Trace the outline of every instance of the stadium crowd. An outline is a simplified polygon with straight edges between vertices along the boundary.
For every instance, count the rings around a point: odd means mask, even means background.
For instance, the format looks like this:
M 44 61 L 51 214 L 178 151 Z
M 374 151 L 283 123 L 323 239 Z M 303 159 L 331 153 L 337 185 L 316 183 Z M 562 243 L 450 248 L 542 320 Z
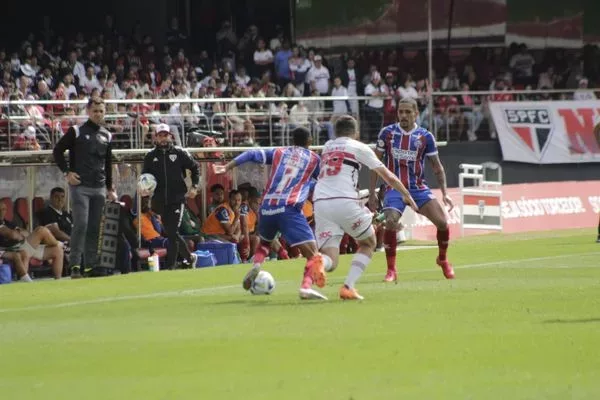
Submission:
M 211 55 L 199 45 L 190 43 L 174 17 L 160 48 L 136 26 L 130 36 L 118 31 L 111 16 L 106 16 L 104 27 L 97 34 L 88 36 L 78 33 L 65 37 L 39 37 L 32 33 L 14 48 L 0 50 L 0 100 L 75 100 L 100 95 L 105 99 L 196 99 L 239 98 L 241 102 L 213 103 L 109 104 L 107 126 L 114 133 L 117 146 L 129 147 L 143 144 L 131 139 L 137 131 L 149 143 L 153 124 L 168 123 L 180 132 L 175 136 L 180 144 L 185 138 L 185 133 L 197 129 L 225 131 L 232 144 L 257 142 L 264 145 L 275 137 L 283 137 L 289 126 L 305 125 L 329 138 L 336 115 L 350 113 L 361 117 L 364 140 L 373 140 L 382 125 L 394 119 L 395 100 L 402 97 L 412 97 L 418 101 L 421 109 L 421 123 L 427 127 L 431 112 L 434 126 L 430 127 L 439 137 L 466 140 L 495 138 L 493 127 L 487 127 L 487 101 L 566 98 L 587 99 L 596 97 L 593 90 L 600 82 L 600 53 L 597 47 L 588 46 L 580 51 L 553 49 L 532 52 L 524 45 L 514 44 L 507 48 L 472 48 L 469 52 L 450 55 L 440 49 L 435 50 L 433 57 L 434 81 L 427 83 L 427 56 L 424 50 L 410 52 L 397 48 L 346 51 L 340 54 L 328 54 L 319 49 L 307 48 L 291 43 L 281 27 L 277 27 L 275 37 L 263 37 L 259 28 L 252 24 L 243 32 L 235 32 L 227 20 L 215 36 L 216 51 Z M 0 146 L 17 150 L 48 148 L 85 112 L 83 105 L 17 105 L 3 106 L 0 122 Z M 244 102 L 251 98 L 318 96 L 370 96 L 367 101 L 308 101 Z M 571 94 L 518 94 L 502 93 L 511 89 L 573 89 Z M 435 96 L 433 105 L 428 104 L 428 91 L 464 92 Z M 475 90 L 493 90 L 499 93 L 484 96 L 466 93 Z
M 106 16 L 104 29 L 89 37 L 77 32 L 71 37 L 41 37 L 31 34 L 15 48 L 0 50 L 0 100 L 83 100 L 97 95 L 105 99 L 142 100 L 131 104 L 107 104 L 107 127 L 114 135 L 115 147 L 150 146 L 155 125 L 167 122 L 178 144 L 187 144 L 188 133 L 198 130 L 226 131 L 231 144 L 271 144 L 271 137 L 284 140 L 286 130 L 296 126 L 306 126 L 326 138 L 331 136 L 336 116 L 351 113 L 361 118 L 364 140 L 373 141 L 382 125 L 395 121 L 395 101 L 408 96 L 417 100 L 421 111 L 419 123 L 427 127 L 430 114 L 434 123 L 433 130 L 440 138 L 449 135 L 458 140 L 494 139 L 493 127 L 483 128 L 487 123 L 486 101 L 565 99 L 596 99 L 594 90 L 600 83 L 600 53 L 597 47 L 587 47 L 578 52 L 555 49 L 532 51 L 522 44 L 506 48 L 474 48 L 467 52 L 450 55 L 439 49 L 433 55 L 434 81 L 427 82 L 427 57 L 425 51 L 405 52 L 401 48 L 362 50 L 349 50 L 337 55 L 293 44 L 279 26 L 274 37 L 263 38 L 258 27 L 251 25 L 239 36 L 226 20 L 216 35 L 216 50 L 213 55 L 189 42 L 174 17 L 161 49 L 136 27 L 130 37 L 116 29 L 111 16 Z M 4 198 L 0 204 L 0 243 L 5 259 L 16 258 L 16 274 L 27 281 L 30 258 L 34 267 L 46 265 L 56 278 L 63 274 L 63 263 L 47 262 L 69 252 L 70 216 L 65 206 L 63 189 L 57 188 L 51 192 L 47 206 L 41 198 L 34 199 L 34 215 L 29 219 L 26 202 Z M 216 184 L 210 187 L 211 204 L 201 205 L 199 196 L 187 202 L 180 231 L 192 249 L 207 237 L 236 243 L 254 241 L 258 189 L 242 186 L 240 191 Z M 85 119 L 85 104 L 2 105 L 0 121 L 0 147 L 21 150 L 49 149 L 73 125 Z M 138 220 L 130 196 L 123 196 L 124 211 L 122 257 L 119 265 L 123 272 L 138 269 L 139 247 L 160 249 L 164 240 L 164 229 L 159 218 L 144 203 Z M 292 98 L 331 96 L 368 96 L 367 101 L 291 101 Z M 571 93 L 547 94 L 510 93 L 510 89 L 572 89 Z M 272 257 L 284 258 L 295 256 L 284 242 L 275 242 Z M 194 99 L 214 99 L 239 98 L 240 102 L 193 102 Z M 352 252 L 356 246 L 348 236 L 342 243 L 342 252 Z M 192 100 L 187 102 L 143 103 L 144 99 Z M 22 260 L 10 253 L 21 250 L 16 245 L 25 247 L 27 258 Z M 141 219 L 142 243 L 138 243 L 134 231 Z M 253 245 L 240 250 L 243 260 L 249 259 Z M 310 222 L 313 215 L 309 201 L 303 212 Z M 280 101 L 246 102 L 246 100 L 281 97 Z M 434 104 L 428 104 L 429 94 L 434 90 L 442 94 L 434 96 Z M 138 143 L 132 137 L 140 132 L 145 143 Z M 472 91 L 497 91 L 490 95 L 482 95 Z M 35 228 L 29 233 L 25 230 L 30 221 Z

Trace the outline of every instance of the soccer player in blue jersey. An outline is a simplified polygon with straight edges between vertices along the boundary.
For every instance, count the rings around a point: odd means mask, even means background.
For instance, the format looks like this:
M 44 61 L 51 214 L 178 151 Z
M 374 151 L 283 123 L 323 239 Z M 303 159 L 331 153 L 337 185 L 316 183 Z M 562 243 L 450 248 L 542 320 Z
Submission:
M 214 168 L 216 173 L 223 173 L 247 162 L 273 165 L 264 193 L 259 213 L 258 229 L 260 242 L 255 251 L 253 268 L 246 274 L 243 283 L 244 289 L 249 290 L 270 250 L 270 245 L 279 231 L 290 246 L 297 246 L 307 261 L 299 294 L 302 299 L 326 299 L 326 297 L 312 288 L 313 283 L 322 288 L 327 283 L 325 270 L 332 261 L 328 257 L 324 257 L 319 253 L 313 231 L 301 211 L 308 197 L 312 182 L 319 176 L 320 157 L 308 149 L 311 143 L 311 135 L 309 129 L 298 127 L 291 132 L 294 146 L 267 150 L 258 149 L 244 152 L 226 165 Z
M 400 100 L 397 109 L 398 123 L 384 127 L 379 134 L 376 147 L 376 154 L 383 159 L 385 165 L 400 178 L 401 182 L 408 188 L 411 195 L 419 208 L 418 212 L 428 218 L 437 228 L 437 238 L 439 253 L 436 262 L 441 268 L 445 277 L 452 280 L 455 276 L 452 266 L 447 258 L 447 251 L 449 239 L 449 227 L 446 213 L 428 187 L 424 177 L 425 159 L 429 159 L 443 196 L 442 201 L 451 211 L 453 203 L 447 192 L 445 171 L 440 161 L 434 135 L 425 129 L 417 126 L 416 121 L 418 114 L 417 104 L 413 99 L 405 98 Z M 384 281 L 397 281 L 396 258 L 397 234 L 399 227 L 399 221 L 406 206 L 400 193 L 387 187 L 385 195 L 383 208 L 385 216 L 384 244 L 387 262 L 387 273 Z M 375 191 L 377 176 L 371 173 L 370 191 L 371 195 L 369 202 L 372 208 L 377 203 Z

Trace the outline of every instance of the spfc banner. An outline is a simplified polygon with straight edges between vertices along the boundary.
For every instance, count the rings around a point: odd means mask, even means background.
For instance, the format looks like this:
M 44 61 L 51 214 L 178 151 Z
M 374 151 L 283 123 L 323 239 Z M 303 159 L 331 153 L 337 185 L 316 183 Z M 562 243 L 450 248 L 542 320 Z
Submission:
M 490 102 L 490 110 L 498 135 L 502 149 L 504 160 L 538 164 L 575 163 L 588 162 L 600 162 L 600 138 L 594 134 L 594 126 L 600 122 L 600 101 L 590 101 L 516 102 Z

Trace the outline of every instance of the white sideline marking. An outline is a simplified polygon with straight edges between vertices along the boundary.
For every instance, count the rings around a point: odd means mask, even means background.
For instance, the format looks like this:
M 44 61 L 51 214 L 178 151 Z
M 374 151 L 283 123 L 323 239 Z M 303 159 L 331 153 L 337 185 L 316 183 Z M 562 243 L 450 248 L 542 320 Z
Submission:
M 60 303 L 56 304 L 0 309 L 0 313 L 27 311 L 64 308 L 77 306 L 99 304 L 130 300 L 149 299 L 164 297 L 177 297 L 222 291 L 230 289 L 240 289 L 240 285 L 227 285 L 221 286 L 193 289 L 171 291 L 157 292 L 135 295 L 130 295 L 109 297 L 87 300 Z M 459 270 L 463 269 L 484 268 L 494 266 L 509 265 L 530 262 L 543 261 L 582 256 L 600 255 L 600 252 L 589 252 L 587 253 L 576 253 L 552 256 L 528 258 L 493 262 L 470 264 L 454 267 Z M 431 272 L 431 270 L 420 270 L 401 270 L 400 273 L 410 273 Z M 383 275 L 382 273 L 363 274 L 364 277 Z M 550 268 L 546 266 L 530 267 L 524 266 L 520 268 Z M 278 284 L 288 284 L 295 283 L 295 281 L 284 281 Z M 569 269 L 575 267 L 562 266 L 558 267 L 561 269 Z

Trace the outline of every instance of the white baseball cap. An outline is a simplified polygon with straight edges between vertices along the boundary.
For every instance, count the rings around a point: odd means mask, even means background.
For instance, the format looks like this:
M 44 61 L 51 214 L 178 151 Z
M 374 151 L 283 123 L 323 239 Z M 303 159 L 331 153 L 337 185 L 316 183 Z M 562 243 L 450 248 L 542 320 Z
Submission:
M 168 124 L 162 123 L 156 127 L 156 133 L 165 132 L 171 133 L 170 132 L 170 128 Z

